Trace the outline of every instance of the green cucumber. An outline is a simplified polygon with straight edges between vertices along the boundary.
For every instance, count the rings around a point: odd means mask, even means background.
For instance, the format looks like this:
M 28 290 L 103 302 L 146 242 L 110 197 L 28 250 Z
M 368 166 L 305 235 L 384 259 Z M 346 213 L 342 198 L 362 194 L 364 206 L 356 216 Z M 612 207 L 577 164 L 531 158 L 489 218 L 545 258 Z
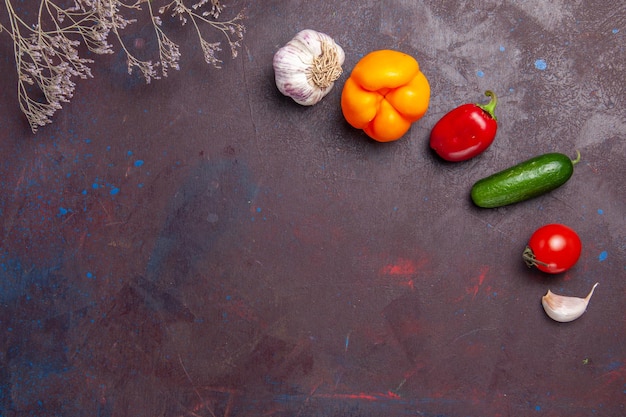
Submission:
M 565 184 L 573 174 L 574 165 L 580 161 L 580 154 L 577 150 L 577 157 L 574 161 L 562 153 L 548 153 L 530 159 L 477 181 L 471 188 L 471 198 L 477 206 L 485 208 L 495 208 L 523 201 L 551 191 Z

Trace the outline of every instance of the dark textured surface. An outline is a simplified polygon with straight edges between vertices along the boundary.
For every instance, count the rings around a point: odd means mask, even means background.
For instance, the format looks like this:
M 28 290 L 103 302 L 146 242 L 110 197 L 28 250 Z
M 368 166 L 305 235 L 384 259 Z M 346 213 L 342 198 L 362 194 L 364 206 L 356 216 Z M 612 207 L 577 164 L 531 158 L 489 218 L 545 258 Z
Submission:
M 626 416 L 626 293 L 625 158 L 626 8 L 622 2 L 584 1 L 267 1 L 230 3 L 231 11 L 247 6 L 247 31 L 241 55 L 218 70 L 205 67 L 194 43 L 183 45 L 182 69 L 148 85 L 128 75 L 121 55 L 96 58 L 93 80 L 80 81 L 74 97 L 37 136 L 31 133 L 17 106 L 11 46 L 5 33 L 0 33 L 0 205 L 2 246 L 0 253 L 0 416 L 459 416 Z M 380 145 L 344 123 L 338 102 L 345 74 L 327 98 L 307 109 L 280 95 L 273 82 L 272 54 L 304 27 L 329 33 L 346 50 L 346 74 L 366 52 L 386 47 L 414 55 L 432 85 L 430 111 L 398 142 Z M 502 209 L 478 210 L 468 198 L 473 181 L 540 153 L 556 151 L 574 155 L 577 148 L 583 155 L 570 182 L 548 195 Z M 484 102 L 483 90 L 492 88 L 499 96 L 497 139 L 485 154 L 462 164 L 443 163 L 427 149 L 429 129 L 445 112 L 465 102 Z M 550 277 L 525 267 L 520 254 L 533 230 L 552 221 L 568 224 L 580 234 L 584 248 L 578 264 L 566 274 Z M 584 317 L 567 325 L 553 322 L 543 312 L 539 299 L 548 290 L 583 297 L 595 282 L 600 283 Z

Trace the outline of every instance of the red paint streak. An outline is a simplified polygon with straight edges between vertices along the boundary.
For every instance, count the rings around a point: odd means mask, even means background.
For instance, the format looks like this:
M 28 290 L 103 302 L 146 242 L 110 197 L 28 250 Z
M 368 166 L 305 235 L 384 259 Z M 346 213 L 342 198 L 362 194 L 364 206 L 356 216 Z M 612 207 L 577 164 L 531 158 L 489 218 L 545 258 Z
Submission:
M 304 405 L 307 405 L 314 394 L 318 388 L 322 383 L 323 382 L 320 382 L 314 386 L 307 397 L 304 402 Z M 299 417 L 301 414 L 304 408 L 302 406 L 296 416 L 297 417 Z
M 198 397 L 199 401 L 194 404 L 190 409 L 193 415 L 197 415 L 196 413 L 204 410 L 208 411 L 210 415 L 215 416 L 214 411 L 215 405 L 225 393 L 227 395 L 226 404 L 223 413 L 223 417 L 229 417 L 234 405 L 235 398 L 241 391 L 227 387 L 215 386 L 217 387 L 202 387 L 198 388 L 194 387 L 194 391 Z M 204 397 L 200 392 L 200 389 L 204 393 Z
M 392 391 L 387 391 L 386 396 L 390 399 L 401 399 L 400 395 Z
M 399 258 L 395 264 L 389 264 L 383 267 L 380 272 L 384 275 L 414 275 L 417 271 L 417 267 L 414 262 L 408 259 Z
M 426 262 L 425 260 L 417 263 L 411 259 L 399 258 L 394 262 L 383 266 L 379 271 L 380 275 L 392 277 L 398 279 L 397 284 L 402 287 L 410 288 L 411 290 L 415 290 L 415 283 L 414 276 L 418 273 L 420 269 Z
M 389 391 L 385 393 L 355 393 L 333 394 L 319 394 L 314 397 L 335 399 L 350 400 L 378 401 L 383 400 L 396 400 L 400 398 L 400 396 L 392 391 Z
M 467 289 L 467 294 L 472 295 L 472 299 L 474 299 L 477 295 L 480 289 L 484 282 L 486 276 L 489 271 L 489 266 L 484 266 L 480 268 L 480 273 L 478 277 L 472 280 L 475 284 Z
M 601 377 L 598 378 L 602 378 L 605 386 L 610 385 L 617 381 L 621 381 L 623 380 L 625 375 L 626 375 L 626 370 L 624 367 L 620 367 L 619 369 L 611 371 L 609 371 L 599 376 Z

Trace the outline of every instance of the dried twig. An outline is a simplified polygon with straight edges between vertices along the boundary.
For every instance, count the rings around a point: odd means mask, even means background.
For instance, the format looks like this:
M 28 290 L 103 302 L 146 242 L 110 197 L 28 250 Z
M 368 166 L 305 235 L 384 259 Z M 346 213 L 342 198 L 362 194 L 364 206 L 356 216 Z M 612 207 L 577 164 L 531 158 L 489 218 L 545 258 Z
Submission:
M 4 0 L 9 24 L 5 26 L 0 23 L 0 34 L 7 33 L 13 43 L 16 68 L 18 76 L 17 90 L 20 109 L 26 116 L 34 134 L 39 127 L 49 124 L 54 113 L 62 107 L 62 103 L 69 102 L 73 95 L 76 78 L 91 78 L 92 74 L 89 66 L 93 60 L 79 56 L 79 49 L 82 44 L 91 52 L 97 54 L 111 54 L 114 48 L 109 42 L 110 35 L 126 56 L 129 74 L 137 70 L 147 83 L 168 75 L 168 69 L 178 69 L 181 55 L 179 46 L 166 33 L 163 27 L 163 16 L 168 13 L 183 25 L 190 21 L 197 35 L 206 63 L 219 68 L 222 62 L 216 55 L 221 49 L 221 42 L 208 42 L 202 31 L 203 27 L 219 30 L 231 49 L 231 56 L 235 58 L 242 42 L 245 29 L 242 23 L 244 16 L 242 11 L 230 20 L 222 21 L 218 19 L 225 6 L 218 0 L 197 0 L 188 6 L 184 0 L 171 0 L 160 6 L 156 7 L 157 0 L 75 0 L 72 6 L 60 6 L 68 2 L 61 0 L 40 0 L 35 22 L 26 22 L 17 12 L 10 0 Z M 125 43 L 122 32 L 138 20 L 130 16 L 147 16 L 152 24 L 157 47 L 156 57 L 152 59 L 142 59 L 136 56 Z

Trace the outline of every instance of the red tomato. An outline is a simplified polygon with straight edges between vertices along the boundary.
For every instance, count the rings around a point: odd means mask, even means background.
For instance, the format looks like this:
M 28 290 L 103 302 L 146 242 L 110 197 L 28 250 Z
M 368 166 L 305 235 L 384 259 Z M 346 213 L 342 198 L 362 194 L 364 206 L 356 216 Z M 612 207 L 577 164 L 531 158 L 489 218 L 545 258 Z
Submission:
M 494 113 L 497 102 L 497 97 L 492 91 L 486 91 L 485 95 L 492 98 L 487 105 L 469 104 L 464 104 L 452 110 L 441 118 L 432 129 L 430 137 L 430 146 L 439 156 L 448 161 L 456 162 L 467 160 L 481 153 L 489 147 L 495 138 L 497 129 L 497 120 Z
M 541 271 L 553 274 L 557 274 L 565 271 L 572 267 L 578 260 L 580 256 L 582 247 L 581 240 L 574 230 L 562 224 L 549 224 L 539 228 L 533 233 L 523 254 L 523 259 L 529 267 L 535 266 Z

